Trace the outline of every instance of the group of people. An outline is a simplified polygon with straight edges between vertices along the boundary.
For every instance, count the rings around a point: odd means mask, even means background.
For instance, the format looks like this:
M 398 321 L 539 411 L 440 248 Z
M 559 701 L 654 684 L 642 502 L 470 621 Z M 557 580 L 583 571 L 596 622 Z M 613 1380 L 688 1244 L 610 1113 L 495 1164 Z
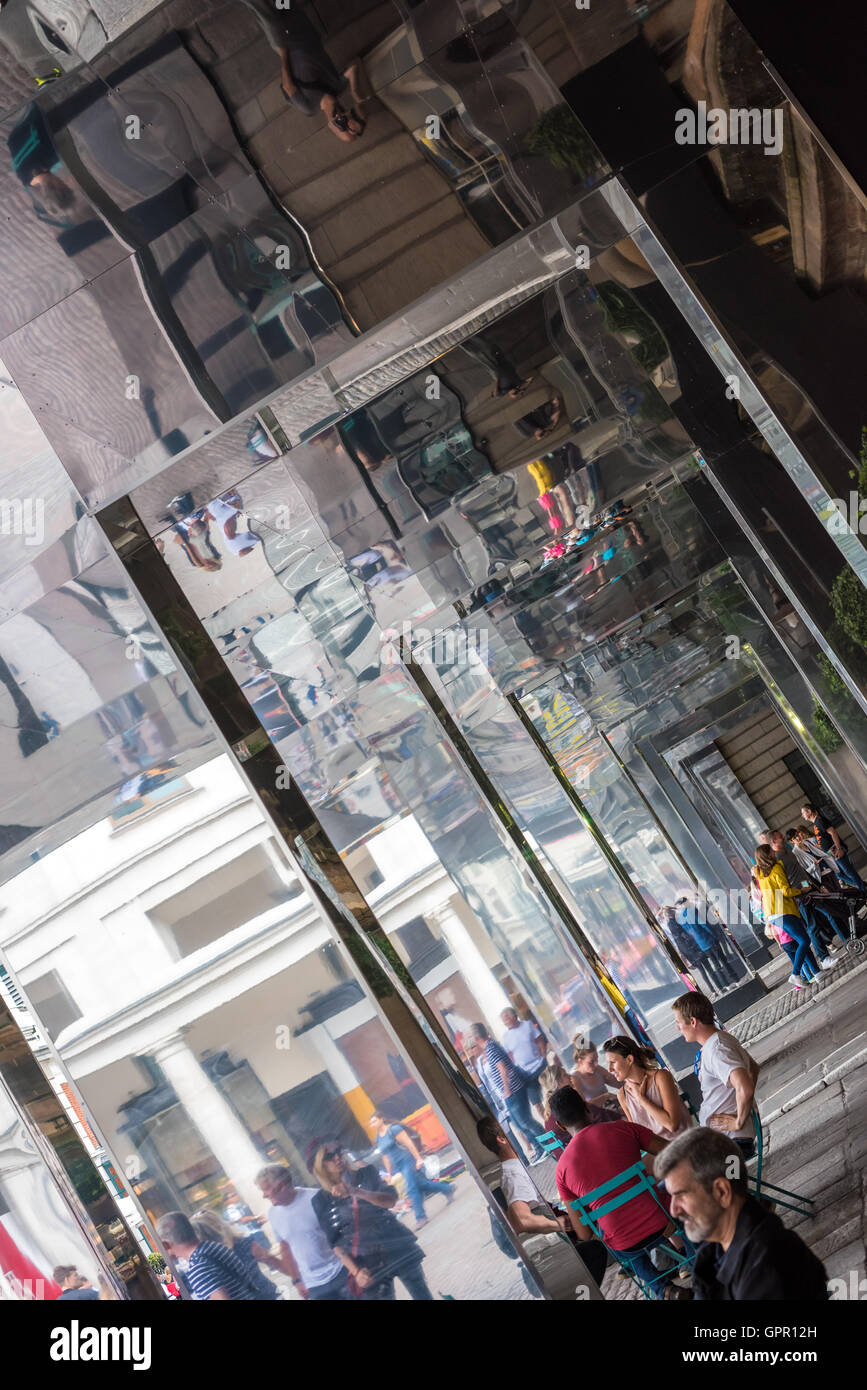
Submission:
M 847 945 L 848 936 L 830 907 L 824 907 L 818 899 L 842 885 L 849 889 L 867 893 L 867 886 L 857 873 L 849 855 L 835 828 L 813 806 L 805 805 L 800 813 L 808 824 L 782 831 L 764 831 L 755 851 L 753 875 L 755 893 L 760 896 L 766 935 L 776 940 L 792 964 L 791 985 L 800 990 L 839 963 L 831 953 L 833 944 Z M 862 915 L 867 911 L 866 898 L 858 911 Z
M 625 1036 L 614 1036 L 603 1044 L 605 1067 L 586 1067 L 615 1086 L 620 1115 L 612 1117 L 586 1097 L 575 1073 L 549 1095 L 547 1105 L 563 1146 L 557 1164 L 556 1181 L 562 1209 L 548 1207 L 521 1163 L 512 1138 L 489 1116 L 478 1122 L 479 1140 L 501 1160 L 501 1188 L 510 1225 L 519 1236 L 560 1231 L 570 1236 L 592 1277 L 601 1283 L 609 1252 L 631 1268 L 655 1298 L 704 1300 L 827 1299 L 827 1282 L 823 1266 L 796 1234 L 784 1227 L 769 1203 L 749 1195 L 745 1164 L 754 1152 L 753 1103 L 760 1067 L 736 1039 L 716 1027 L 712 1003 L 703 995 L 692 990 L 673 1002 L 676 1026 L 686 1042 L 697 1044 L 695 1069 L 702 1095 L 696 1126 L 670 1072 L 661 1066 L 654 1052 Z M 628 1181 L 593 1199 L 594 1191 L 642 1161 L 658 1181 L 658 1200 L 646 1190 L 595 1220 L 597 1232 L 583 1222 L 571 1203 L 589 1198 L 587 1212 L 606 1203 L 630 1186 Z M 664 1266 L 676 1265 L 678 1276 L 693 1265 L 691 1289 Z
M 697 904 L 684 896 L 678 899 L 673 906 L 664 906 L 659 913 L 659 921 L 686 963 L 691 969 L 699 971 L 709 986 L 722 993 L 733 987 L 741 977 L 742 971 L 722 923 L 715 920 L 712 911 L 698 911 Z
M 281 1291 L 261 1266 L 286 1274 L 303 1300 L 394 1300 L 399 1279 L 413 1301 L 433 1299 L 421 1266 L 426 1255 L 414 1233 L 395 1215 L 399 1182 L 416 1215 L 416 1229 L 426 1224 L 425 1196 L 442 1195 L 447 1206 L 455 1196 L 452 1184 L 427 1177 L 423 1157 L 410 1130 L 376 1113 L 369 1118 L 379 1161 L 357 1162 L 339 1142 L 314 1142 L 306 1159 L 320 1187 L 298 1187 L 287 1164 L 267 1163 L 256 1176 L 256 1184 L 270 1205 L 268 1219 L 279 1244 L 275 1256 L 256 1234 L 239 1235 L 236 1227 L 206 1208 L 189 1217 L 178 1210 L 165 1214 L 156 1226 L 167 1255 L 192 1297 L 199 1300 L 268 1300 L 281 1298 Z

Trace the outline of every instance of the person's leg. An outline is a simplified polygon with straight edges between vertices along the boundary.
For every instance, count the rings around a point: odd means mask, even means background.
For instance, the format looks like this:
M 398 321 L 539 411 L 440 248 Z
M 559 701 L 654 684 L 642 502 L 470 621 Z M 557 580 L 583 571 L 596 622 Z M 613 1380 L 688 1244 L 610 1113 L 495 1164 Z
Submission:
M 672 1282 L 671 1278 L 666 1274 L 661 1274 L 655 1267 L 650 1258 L 650 1250 L 655 1242 L 650 1241 L 629 1250 L 615 1251 L 615 1255 L 620 1255 L 627 1258 L 636 1275 L 644 1284 L 648 1286 L 651 1297 L 658 1300 L 663 1298 L 666 1287 L 670 1286 Z
M 794 941 L 788 941 L 784 943 L 779 943 L 784 953 L 789 959 L 792 964 L 792 973 L 796 974 L 794 966 L 797 950 Z
M 821 962 L 826 956 L 826 949 L 822 941 L 816 916 L 811 907 L 803 902 L 799 904 L 801 916 L 807 932 L 808 938 L 817 962 Z
M 545 1152 L 538 1143 L 536 1137 L 539 1132 L 539 1124 L 532 1114 L 526 1088 L 521 1086 L 507 1100 L 507 1106 L 511 1119 L 530 1144 L 533 1158 Z
M 799 975 L 808 982 L 819 974 L 819 967 L 813 956 L 807 931 L 802 919 L 793 915 L 785 915 L 782 920 L 784 929 L 793 939 L 796 949 L 793 965 L 794 973 Z
M 426 1219 L 425 1207 L 419 1186 L 418 1173 L 414 1161 L 410 1158 L 408 1162 L 401 1164 L 400 1170 L 405 1182 L 407 1196 L 411 1204 L 416 1221 L 422 1221 Z
M 726 982 L 726 987 L 730 987 L 737 982 L 737 975 L 725 953 L 722 942 L 716 941 L 709 953 Z
M 381 1279 L 362 1292 L 361 1297 L 362 1301 L 391 1301 L 396 1300 L 395 1277 Z
M 849 939 L 848 931 L 844 929 L 838 919 L 829 911 L 821 907 L 814 903 L 811 908 L 815 914 L 824 918 L 830 930 L 841 940 L 847 943 Z
M 848 853 L 845 853 L 834 861 L 834 868 L 839 878 L 857 888 L 867 892 L 867 885 L 857 873 Z
M 427 1284 L 421 1263 L 399 1270 L 397 1274 L 413 1301 L 433 1301 L 433 1296 Z

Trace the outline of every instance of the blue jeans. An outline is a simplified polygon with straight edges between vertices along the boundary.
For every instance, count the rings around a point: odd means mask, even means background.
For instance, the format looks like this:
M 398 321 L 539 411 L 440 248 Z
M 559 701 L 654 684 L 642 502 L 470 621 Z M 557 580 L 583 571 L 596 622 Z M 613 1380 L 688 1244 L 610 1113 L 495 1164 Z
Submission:
M 377 1301 L 387 1301 L 396 1299 L 395 1278 L 401 1281 L 412 1299 L 416 1301 L 433 1301 L 433 1296 L 427 1284 L 420 1262 L 414 1265 L 403 1268 L 375 1285 L 365 1292 L 364 1297 Z
M 518 1130 L 531 1146 L 532 1157 L 537 1157 L 545 1152 L 536 1140 L 537 1133 L 541 1131 L 539 1122 L 533 1118 L 530 1106 L 530 1099 L 527 1087 L 521 1087 L 505 1099 L 507 1109 L 512 1126 Z
M 867 886 L 857 873 L 848 853 L 845 853 L 838 858 L 834 860 L 834 870 L 838 877 L 845 882 L 867 892 Z
M 613 1251 L 614 1255 L 628 1259 L 637 1277 L 649 1286 L 652 1298 L 661 1299 L 665 1289 L 672 1281 L 668 1274 L 660 1274 L 650 1259 L 650 1251 L 664 1241 L 664 1228 L 637 1245 L 624 1250 Z M 685 1254 L 691 1259 L 695 1254 L 695 1249 L 681 1231 L 680 1237 L 683 1242 Z
M 333 1279 L 324 1284 L 308 1289 L 309 1301 L 344 1300 L 350 1300 L 351 1296 L 349 1288 L 348 1275 L 344 1268 Z
M 434 1195 L 447 1195 L 450 1190 L 448 1184 L 430 1180 L 422 1169 L 417 1169 L 414 1161 L 410 1156 L 406 1162 L 400 1161 L 399 1170 L 404 1179 L 408 1197 L 411 1203 L 416 1220 L 423 1220 L 425 1216 L 424 1197 Z
M 826 953 L 818 938 L 818 933 L 820 925 L 817 919 L 819 915 L 825 918 L 828 925 L 835 934 L 844 942 L 848 942 L 848 935 L 840 926 L 838 922 L 829 912 L 815 904 L 807 904 L 800 901 L 799 908 L 808 930 L 813 947 L 819 958 Z
M 819 974 L 819 967 L 812 954 L 809 935 L 805 924 L 800 917 L 793 914 L 774 915 L 769 920 L 771 924 L 782 927 L 792 939 L 795 946 L 795 951 L 792 957 L 793 973 L 809 981 Z

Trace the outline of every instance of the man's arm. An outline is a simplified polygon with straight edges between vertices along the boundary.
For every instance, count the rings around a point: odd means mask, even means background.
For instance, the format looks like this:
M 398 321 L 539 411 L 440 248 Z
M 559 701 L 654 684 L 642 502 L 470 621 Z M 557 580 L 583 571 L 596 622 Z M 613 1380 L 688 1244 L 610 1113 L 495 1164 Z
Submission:
M 828 832 L 831 837 L 833 845 L 833 852 L 835 857 L 840 857 L 844 852 L 843 845 L 836 830 L 833 826 L 829 825 L 827 827 Z
M 505 1061 L 498 1060 L 496 1064 L 502 1083 L 504 1095 L 508 1098 L 511 1094 L 508 1076 L 508 1069 Z
M 739 1066 L 730 1073 L 729 1081 L 735 1092 L 737 1103 L 737 1129 L 742 1129 L 746 1126 L 751 1114 L 756 1085 L 756 1079 L 748 1069 Z
M 527 1202 L 518 1200 L 510 1204 L 507 1209 L 507 1216 L 512 1229 L 518 1234 L 558 1232 L 562 1229 L 558 1221 L 541 1213 L 533 1213 Z
M 299 1269 L 288 1244 L 284 1239 L 279 1242 L 279 1251 L 280 1267 L 298 1289 L 302 1298 L 307 1299 L 308 1291 L 301 1278 Z

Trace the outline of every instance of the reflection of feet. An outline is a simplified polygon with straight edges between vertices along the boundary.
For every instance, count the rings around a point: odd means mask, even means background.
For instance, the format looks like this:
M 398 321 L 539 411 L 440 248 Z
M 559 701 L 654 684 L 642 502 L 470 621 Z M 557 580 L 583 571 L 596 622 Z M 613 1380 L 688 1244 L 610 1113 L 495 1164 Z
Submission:
M 447 1205 L 453 1201 L 456 1195 L 454 1188 L 451 1184 L 444 1184 L 445 1189 L 444 1194 L 446 1198 Z
M 425 1217 L 416 1221 L 415 1225 L 415 1229 L 419 1230 L 428 1224 L 429 1218 Z

